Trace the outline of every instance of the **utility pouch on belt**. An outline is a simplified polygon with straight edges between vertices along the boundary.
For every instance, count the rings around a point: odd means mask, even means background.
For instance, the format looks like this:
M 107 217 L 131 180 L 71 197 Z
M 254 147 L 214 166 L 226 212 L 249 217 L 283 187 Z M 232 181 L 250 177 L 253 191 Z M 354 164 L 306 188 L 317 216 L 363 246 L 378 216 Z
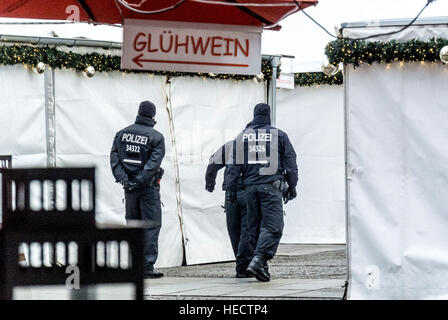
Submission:
M 279 190 L 282 194 L 286 194 L 288 190 L 288 185 L 286 181 L 284 180 L 277 180 L 272 183 L 275 188 Z
M 289 201 L 289 197 L 288 193 L 289 187 L 287 181 L 286 172 L 283 172 L 283 178 L 280 182 L 280 184 L 279 189 L 282 194 L 283 200 L 285 204 Z
M 164 173 L 164 169 L 160 167 L 159 167 L 154 177 L 154 186 L 159 187 L 160 185 L 160 183 Z

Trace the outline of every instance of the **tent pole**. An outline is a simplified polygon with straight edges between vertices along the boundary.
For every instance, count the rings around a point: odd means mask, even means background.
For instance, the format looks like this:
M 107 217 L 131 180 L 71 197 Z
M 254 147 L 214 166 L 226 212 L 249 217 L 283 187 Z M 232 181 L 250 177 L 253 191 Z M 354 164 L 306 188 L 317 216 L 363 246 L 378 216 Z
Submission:
M 349 183 L 351 179 L 351 171 L 349 155 L 349 89 L 348 82 L 349 72 L 348 68 L 345 64 L 343 68 L 344 90 L 344 105 L 343 109 L 344 115 L 344 151 L 345 173 L 345 213 L 346 217 L 345 221 L 346 241 L 346 285 L 345 289 L 344 298 L 347 299 L 350 297 L 350 280 L 351 276 L 350 261 L 350 249 L 351 251 L 350 242 L 350 222 L 349 207 L 350 203 L 349 198 L 350 194 L 349 189 L 350 188 Z
M 46 164 L 47 168 L 56 168 L 56 130 L 55 107 L 55 95 L 54 78 L 55 76 L 54 69 L 48 66 L 45 70 L 44 74 L 45 96 L 45 103 L 46 137 Z M 56 200 L 56 187 L 54 181 L 46 181 L 48 190 L 47 188 L 49 202 L 48 203 L 48 209 L 51 210 L 55 208 Z
M 271 107 L 272 111 L 271 114 L 271 118 L 272 126 L 275 126 L 276 124 L 276 80 L 278 76 L 277 73 L 277 68 L 279 67 L 281 56 L 271 56 L 270 63 L 271 61 L 272 72 L 272 76 L 269 85 L 268 99 L 268 103 Z
M 45 107 L 46 129 L 46 135 L 47 157 L 47 167 L 52 168 L 56 167 L 56 134 L 55 111 L 55 98 L 54 75 L 55 77 L 54 69 L 47 67 L 44 74 L 45 92 Z

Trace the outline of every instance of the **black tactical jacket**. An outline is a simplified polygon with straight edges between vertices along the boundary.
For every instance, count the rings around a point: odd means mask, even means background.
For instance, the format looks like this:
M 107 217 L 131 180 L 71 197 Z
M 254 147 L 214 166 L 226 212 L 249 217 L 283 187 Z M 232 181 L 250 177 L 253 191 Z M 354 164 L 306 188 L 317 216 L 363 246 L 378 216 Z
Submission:
M 151 185 L 153 179 L 162 161 L 165 154 L 165 147 L 163 135 L 153 128 L 156 123 L 153 119 L 137 116 L 136 122 L 116 133 L 113 143 L 110 155 L 110 163 L 113 174 L 117 182 L 131 181 L 137 183 L 137 187 L 143 187 Z
M 243 182 L 244 186 L 268 183 L 284 179 L 284 172 L 289 186 L 296 187 L 298 180 L 298 172 L 296 160 L 296 154 L 292 145 L 286 133 L 272 126 L 269 116 L 257 116 L 246 129 L 239 134 L 235 140 L 234 145 L 235 150 L 239 147 L 243 152 L 239 152 L 239 156 L 234 153 L 234 163 L 228 170 L 226 179 L 227 185 L 227 189 L 236 190 L 239 176 L 242 175 Z

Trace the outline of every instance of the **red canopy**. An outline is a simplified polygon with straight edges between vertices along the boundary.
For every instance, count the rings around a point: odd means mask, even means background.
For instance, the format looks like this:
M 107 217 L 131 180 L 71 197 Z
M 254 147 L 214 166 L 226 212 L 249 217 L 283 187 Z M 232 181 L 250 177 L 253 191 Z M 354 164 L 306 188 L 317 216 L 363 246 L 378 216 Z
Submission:
M 317 4 L 317 0 L 296 1 L 292 0 L 2 0 L 0 4 L 0 17 L 42 19 L 65 20 L 72 14 L 70 6 L 75 5 L 80 8 L 80 20 L 95 23 L 121 24 L 124 18 L 195 22 L 261 26 L 265 27 L 274 26 L 287 16 L 304 8 Z

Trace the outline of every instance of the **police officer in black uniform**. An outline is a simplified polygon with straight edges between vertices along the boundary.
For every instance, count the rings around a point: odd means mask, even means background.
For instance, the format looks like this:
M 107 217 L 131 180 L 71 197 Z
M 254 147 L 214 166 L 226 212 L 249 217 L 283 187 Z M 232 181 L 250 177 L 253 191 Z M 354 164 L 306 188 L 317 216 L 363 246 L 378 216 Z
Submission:
M 267 261 L 273 258 L 277 250 L 282 234 L 284 225 L 282 197 L 291 200 L 297 196 L 296 189 L 298 178 L 298 171 L 296 161 L 296 154 L 287 134 L 271 125 L 270 106 L 261 102 L 254 107 L 254 118 L 252 122 L 235 140 L 235 148 L 234 163 L 228 168 L 227 187 L 227 196 L 229 201 L 235 202 L 237 198 L 236 192 L 238 184 L 238 179 L 241 174 L 246 191 L 248 216 L 248 220 L 253 257 L 248 267 L 247 271 L 251 273 L 260 281 L 266 282 L 270 280 L 270 276 Z M 288 186 L 284 196 L 282 192 L 282 186 L 286 182 Z
M 151 101 L 143 101 L 140 105 L 135 123 L 117 132 L 114 139 L 110 156 L 110 162 L 113 174 L 117 182 L 122 184 L 125 190 L 126 212 L 126 220 L 144 220 L 147 224 L 144 234 L 144 264 L 145 277 L 150 278 L 162 277 L 163 273 L 156 271 L 154 267 L 158 254 L 158 240 L 161 224 L 160 179 L 164 171 L 160 166 L 165 154 L 164 136 L 152 127 L 157 123 L 154 119 L 157 109 Z
M 225 206 L 227 230 L 230 238 L 232 247 L 236 260 L 236 278 L 242 278 L 253 277 L 247 272 L 247 268 L 252 258 L 252 253 L 250 247 L 250 239 L 247 221 L 246 194 L 242 182 L 241 175 L 238 179 L 237 188 L 236 201 L 232 202 L 228 201 L 226 195 L 225 200 Z M 229 153 L 233 146 L 233 140 L 224 145 L 211 156 L 207 167 L 205 179 L 206 183 L 205 189 L 213 193 L 216 182 L 216 177 L 219 170 L 225 167 L 222 189 L 227 192 L 226 181 L 227 172 L 229 167 L 226 160 L 226 149 L 228 158 L 233 156 Z

